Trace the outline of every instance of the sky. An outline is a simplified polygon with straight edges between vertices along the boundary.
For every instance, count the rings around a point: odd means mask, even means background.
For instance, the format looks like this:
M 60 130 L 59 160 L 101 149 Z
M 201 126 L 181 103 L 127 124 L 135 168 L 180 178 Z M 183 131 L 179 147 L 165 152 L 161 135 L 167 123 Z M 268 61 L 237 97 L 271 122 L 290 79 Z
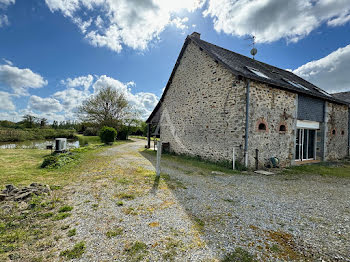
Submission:
M 250 57 L 251 43 L 250 36 L 255 35 L 257 52 L 256 59 L 284 69 L 288 69 L 330 93 L 346 91 L 350 91 L 350 0 L 175 0 L 0 0 L 0 118 L 19 122 L 24 114 L 29 114 L 52 121 L 77 120 L 76 108 L 86 99 L 105 86 L 112 86 L 125 95 L 131 105 L 140 110 L 143 118 L 147 118 L 157 103 L 169 78 L 186 36 L 195 31 L 201 33 L 201 39 Z

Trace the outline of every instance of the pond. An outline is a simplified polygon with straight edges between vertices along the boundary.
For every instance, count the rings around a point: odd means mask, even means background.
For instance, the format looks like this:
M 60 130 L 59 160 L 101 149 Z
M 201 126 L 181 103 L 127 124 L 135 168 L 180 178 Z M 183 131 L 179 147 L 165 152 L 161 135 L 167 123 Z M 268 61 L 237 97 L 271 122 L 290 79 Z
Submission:
M 31 140 L 33 141 L 13 142 L 0 142 L 0 149 L 46 149 L 47 145 L 51 145 L 55 146 L 55 141 L 53 140 Z M 67 140 L 67 149 L 71 149 L 80 147 L 80 145 L 79 140 Z

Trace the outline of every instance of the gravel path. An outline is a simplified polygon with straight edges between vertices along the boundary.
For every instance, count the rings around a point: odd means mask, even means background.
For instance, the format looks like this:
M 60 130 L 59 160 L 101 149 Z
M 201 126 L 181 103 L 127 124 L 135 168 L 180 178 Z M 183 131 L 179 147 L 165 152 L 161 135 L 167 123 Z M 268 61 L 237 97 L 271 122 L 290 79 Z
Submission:
M 178 164 L 163 159 L 162 164 L 163 175 L 159 182 L 154 181 L 154 156 L 138 151 L 147 143 L 141 139 L 137 141 L 111 148 L 98 155 L 91 166 L 87 166 L 81 181 L 66 188 L 67 201 L 74 207 L 73 215 L 61 223 L 76 229 L 76 235 L 68 239 L 62 238 L 58 249 L 63 250 L 71 247 L 79 241 L 84 241 L 87 248 L 80 261 L 220 261 L 227 253 L 234 252 L 238 246 L 254 255 L 260 261 L 350 261 L 350 179 L 315 176 L 300 176 L 282 175 L 266 176 L 249 174 L 241 175 L 213 175 L 208 171 Z

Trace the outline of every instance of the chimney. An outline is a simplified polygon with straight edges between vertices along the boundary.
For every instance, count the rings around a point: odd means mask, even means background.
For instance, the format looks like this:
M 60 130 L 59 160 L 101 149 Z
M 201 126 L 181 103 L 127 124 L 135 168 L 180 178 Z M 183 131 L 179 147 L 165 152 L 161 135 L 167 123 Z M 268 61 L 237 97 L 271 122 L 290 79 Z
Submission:
M 193 37 L 200 39 L 200 33 L 196 32 L 194 32 L 190 35 Z

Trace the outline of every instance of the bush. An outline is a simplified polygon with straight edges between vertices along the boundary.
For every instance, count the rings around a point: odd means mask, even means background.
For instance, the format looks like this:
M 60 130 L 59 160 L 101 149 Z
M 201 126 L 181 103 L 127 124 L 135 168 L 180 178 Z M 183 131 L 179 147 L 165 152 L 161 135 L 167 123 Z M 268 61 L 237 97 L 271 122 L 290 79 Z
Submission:
M 56 154 L 50 155 L 45 157 L 43 162 L 41 166 L 41 168 L 50 168 L 54 169 L 55 168 L 59 168 L 73 161 L 78 158 L 78 156 L 74 154 L 68 153 L 64 153 L 60 154 Z
M 106 144 L 114 142 L 117 135 L 117 131 L 114 128 L 105 126 L 106 127 L 101 128 L 100 132 L 99 133 L 100 138 L 102 142 Z
M 98 130 L 97 128 L 92 127 L 88 127 L 84 130 L 83 135 L 86 136 L 97 136 Z
M 127 140 L 128 138 L 128 131 L 127 127 L 123 126 L 118 132 L 117 137 L 118 140 Z

